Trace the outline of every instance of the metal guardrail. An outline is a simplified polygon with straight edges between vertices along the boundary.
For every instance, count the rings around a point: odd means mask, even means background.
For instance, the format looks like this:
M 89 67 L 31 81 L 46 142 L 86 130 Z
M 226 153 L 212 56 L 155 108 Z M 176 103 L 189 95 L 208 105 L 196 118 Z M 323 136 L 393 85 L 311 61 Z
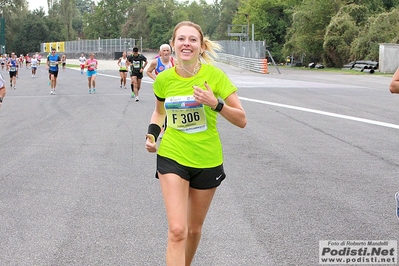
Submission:
M 218 56 L 217 61 L 231 65 L 257 73 L 267 74 L 268 72 L 268 63 L 266 59 L 260 59 L 243 57 L 224 53 L 218 53 Z

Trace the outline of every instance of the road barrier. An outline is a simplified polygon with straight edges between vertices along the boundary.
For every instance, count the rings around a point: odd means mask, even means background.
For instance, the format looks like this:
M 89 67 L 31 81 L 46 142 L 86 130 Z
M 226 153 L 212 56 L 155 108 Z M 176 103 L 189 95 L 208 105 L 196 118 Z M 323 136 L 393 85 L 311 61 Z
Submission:
M 218 53 L 218 56 L 217 61 L 231 65 L 257 73 L 267 74 L 268 72 L 268 64 L 267 59 L 259 59 L 242 57 L 229 54 L 222 53 Z

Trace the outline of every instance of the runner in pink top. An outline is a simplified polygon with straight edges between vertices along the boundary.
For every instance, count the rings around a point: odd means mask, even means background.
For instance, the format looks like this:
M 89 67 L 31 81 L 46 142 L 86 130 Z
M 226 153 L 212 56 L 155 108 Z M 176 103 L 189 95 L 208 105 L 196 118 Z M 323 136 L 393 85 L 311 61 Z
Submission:
M 96 93 L 96 85 L 95 81 L 97 72 L 98 61 L 94 58 L 94 53 L 90 53 L 90 58 L 86 60 L 85 65 L 85 67 L 87 67 L 88 89 L 89 94 L 94 93 Z

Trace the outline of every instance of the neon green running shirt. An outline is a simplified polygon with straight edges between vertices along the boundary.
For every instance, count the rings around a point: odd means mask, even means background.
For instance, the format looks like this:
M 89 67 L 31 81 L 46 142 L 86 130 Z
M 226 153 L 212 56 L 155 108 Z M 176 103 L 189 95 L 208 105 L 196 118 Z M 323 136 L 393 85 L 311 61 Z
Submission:
M 222 147 L 217 129 L 217 117 L 218 113 L 214 111 L 208 106 L 198 104 L 193 97 L 193 85 L 198 86 L 205 90 L 206 89 L 204 83 L 207 82 L 216 97 L 226 99 L 230 94 L 234 93 L 237 89 L 224 72 L 215 66 L 207 64 L 202 64 L 200 71 L 194 77 L 184 78 L 177 74 L 174 67 L 161 72 L 157 77 L 153 85 L 155 95 L 161 99 L 166 99 L 164 104 L 167 115 L 167 127 L 158 150 L 158 154 L 176 161 L 182 165 L 195 168 L 209 168 L 221 165 L 223 161 Z

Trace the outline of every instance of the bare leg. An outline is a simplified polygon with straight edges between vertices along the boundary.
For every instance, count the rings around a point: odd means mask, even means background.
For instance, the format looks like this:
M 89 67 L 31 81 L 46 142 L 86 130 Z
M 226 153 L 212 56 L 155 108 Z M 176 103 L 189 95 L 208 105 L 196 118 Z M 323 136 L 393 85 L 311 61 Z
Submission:
M 57 80 L 57 79 L 53 74 L 52 77 L 52 85 L 54 92 L 56 90 Z
M 138 86 L 138 80 L 137 76 L 132 76 L 131 79 L 132 77 L 133 91 L 136 97 L 138 96 L 138 88 L 137 90 Z
M 185 250 L 187 235 L 187 210 L 188 202 L 189 182 L 174 174 L 167 174 L 163 175 L 159 174 L 159 177 L 162 191 L 165 205 L 168 222 L 168 236 L 166 256 L 166 266 L 185 266 Z
M 201 237 L 202 227 L 205 220 L 206 215 L 208 211 L 214 195 L 216 191 L 216 188 L 205 190 L 201 190 L 190 188 L 189 190 L 188 213 L 188 234 L 186 243 L 185 256 L 186 259 L 185 264 L 186 266 L 190 266 L 195 254 L 199 244 Z
M 92 88 L 95 88 L 96 86 L 96 77 L 94 74 L 91 79 L 92 84 Z
M 88 77 L 88 87 L 90 91 L 91 88 L 91 77 Z
M 142 79 L 137 79 L 137 86 L 135 86 L 136 91 L 135 92 L 136 96 L 138 96 L 140 88 L 141 88 L 141 83 Z

